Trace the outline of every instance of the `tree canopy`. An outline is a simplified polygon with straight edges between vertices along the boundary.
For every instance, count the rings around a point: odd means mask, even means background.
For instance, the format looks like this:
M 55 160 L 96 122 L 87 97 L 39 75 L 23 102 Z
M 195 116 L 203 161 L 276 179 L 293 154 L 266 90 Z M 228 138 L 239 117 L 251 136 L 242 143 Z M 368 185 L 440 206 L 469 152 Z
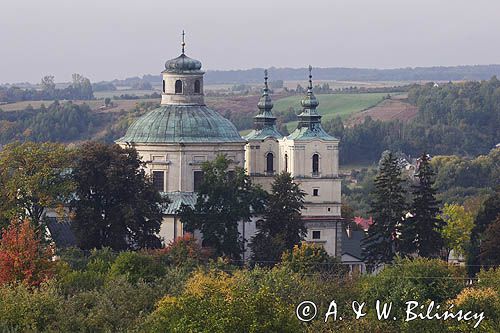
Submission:
M 76 185 L 75 197 L 71 205 L 74 210 L 75 216 L 72 224 L 80 247 L 86 249 L 108 247 L 117 250 L 160 247 L 161 243 L 157 235 L 159 231 L 163 216 L 163 207 L 168 203 L 167 199 L 162 197 L 159 192 L 155 190 L 152 183 L 141 167 L 142 163 L 135 148 L 122 148 L 117 145 L 109 145 L 93 142 L 87 142 L 78 149 L 72 174 Z

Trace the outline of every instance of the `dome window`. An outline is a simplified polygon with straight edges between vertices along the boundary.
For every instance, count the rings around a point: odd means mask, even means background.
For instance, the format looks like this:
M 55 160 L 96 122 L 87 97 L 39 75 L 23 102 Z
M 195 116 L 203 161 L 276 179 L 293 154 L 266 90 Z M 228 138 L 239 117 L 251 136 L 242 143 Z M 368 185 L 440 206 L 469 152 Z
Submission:
M 167 92 L 165 90 L 165 80 L 163 80 L 163 91 L 162 89 L 163 93 Z
M 199 80 L 196 80 L 194 83 L 194 92 L 197 93 L 201 93 L 201 85 Z
M 176 80 L 175 85 L 175 93 L 178 94 L 182 94 L 183 92 L 183 88 L 182 81 L 180 80 Z
M 289 155 L 285 154 L 285 172 L 288 172 L 288 156 Z

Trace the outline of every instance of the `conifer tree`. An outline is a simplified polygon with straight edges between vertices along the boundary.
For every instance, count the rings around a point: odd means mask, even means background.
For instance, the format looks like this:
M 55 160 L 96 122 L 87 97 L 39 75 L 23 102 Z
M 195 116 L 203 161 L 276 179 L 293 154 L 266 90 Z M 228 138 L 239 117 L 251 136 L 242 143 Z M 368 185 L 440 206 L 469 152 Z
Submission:
M 294 246 L 300 243 L 305 236 L 307 231 L 301 216 L 301 210 L 303 207 L 305 193 L 300 188 L 298 184 L 294 183 L 290 173 L 283 172 L 275 176 L 271 191 L 265 209 L 264 218 L 257 223 L 257 233 L 252 239 L 250 245 L 253 253 L 252 260 L 264 264 L 268 263 L 272 264 L 280 260 L 283 252 L 287 250 L 292 250 Z
M 435 199 L 436 191 L 433 186 L 435 173 L 432 169 L 428 155 L 424 153 L 419 160 L 419 166 L 416 175 L 418 181 L 416 185 L 412 185 L 412 195 L 413 199 L 412 206 L 410 210 L 411 216 L 404 221 L 402 230 L 401 245 L 402 253 L 406 255 L 416 254 L 421 257 L 432 258 L 438 257 L 443 246 L 443 240 L 441 231 L 445 224 L 443 220 L 438 217 L 439 211 L 439 202 Z
M 396 156 L 391 151 L 385 151 L 379 163 L 379 171 L 375 181 L 375 189 L 372 195 L 371 212 L 374 221 L 362 243 L 365 258 L 369 264 L 374 265 L 391 262 L 399 250 L 398 237 L 400 230 L 401 222 L 406 210 L 405 192 L 401 175 L 401 167 Z

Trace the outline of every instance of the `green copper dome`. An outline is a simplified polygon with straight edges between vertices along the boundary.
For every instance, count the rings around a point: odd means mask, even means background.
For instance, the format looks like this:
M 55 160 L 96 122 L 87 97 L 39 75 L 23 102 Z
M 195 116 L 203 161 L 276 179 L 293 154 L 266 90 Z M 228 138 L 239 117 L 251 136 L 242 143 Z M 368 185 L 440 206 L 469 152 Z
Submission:
M 165 72 L 174 73 L 199 73 L 201 69 L 202 65 L 200 61 L 191 58 L 182 53 L 179 57 L 169 60 L 165 64 Z
M 234 125 L 215 111 L 203 105 L 163 105 L 149 112 L 135 121 L 129 128 L 124 136 L 116 141 L 118 142 L 127 143 L 200 143 L 212 142 L 216 143 L 233 142 L 245 142 L 238 132 Z

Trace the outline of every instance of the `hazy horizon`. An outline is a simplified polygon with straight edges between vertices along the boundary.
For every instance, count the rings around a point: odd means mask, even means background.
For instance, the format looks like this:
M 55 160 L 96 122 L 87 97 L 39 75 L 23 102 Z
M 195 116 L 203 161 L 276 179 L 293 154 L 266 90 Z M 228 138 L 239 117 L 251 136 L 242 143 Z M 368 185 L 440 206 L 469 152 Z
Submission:
M 229 0 L 177 2 L 114 0 L 101 1 L 91 0 L 76 3 L 60 0 L 22 0 L 2 4 L 0 14 L 0 38 L 3 52 L 0 64 L 0 83 L 39 82 L 43 75 L 54 75 L 57 82 L 70 81 L 72 73 L 79 73 L 90 78 L 93 82 L 160 73 L 166 60 L 180 55 L 180 31 L 186 30 L 186 54 L 203 62 L 204 70 L 227 70 L 276 67 L 301 68 L 311 64 L 315 67 L 392 68 L 500 64 L 500 46 L 497 42 L 500 36 L 500 4 L 484 0 L 470 2 L 465 0 L 436 2 L 428 0 L 336 1 L 319 0 L 299 3 L 281 0 L 270 2 L 259 0 L 241 3 Z

